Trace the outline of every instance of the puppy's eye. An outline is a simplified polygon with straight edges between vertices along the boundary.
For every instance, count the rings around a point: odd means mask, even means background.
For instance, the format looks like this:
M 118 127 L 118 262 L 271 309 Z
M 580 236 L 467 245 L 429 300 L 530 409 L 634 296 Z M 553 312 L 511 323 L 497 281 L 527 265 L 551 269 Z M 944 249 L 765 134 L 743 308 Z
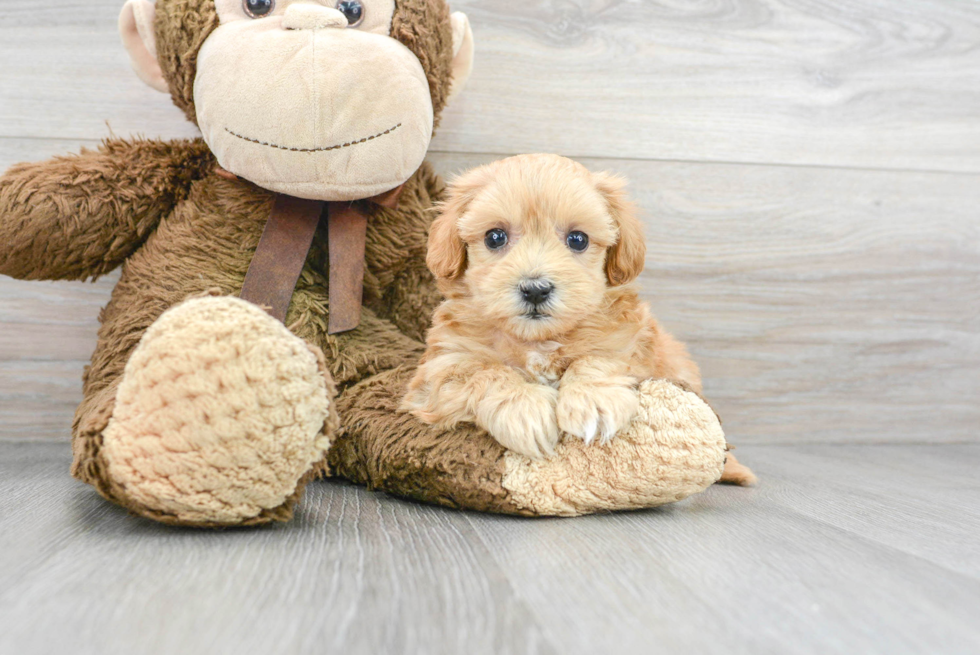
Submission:
M 260 18 L 268 15 L 275 9 L 275 0 L 243 0 L 243 7 L 247 15 L 253 18 Z
M 344 0 L 337 3 L 336 8 L 347 18 L 349 27 L 355 27 L 361 23 L 364 17 L 364 9 L 362 3 L 357 0 Z
M 589 237 L 584 232 L 578 231 L 573 231 L 567 236 L 566 241 L 567 244 L 570 249 L 576 252 L 583 252 L 589 247 Z
M 505 246 L 508 240 L 508 236 L 504 229 L 496 228 L 488 231 L 485 237 L 485 244 L 489 250 L 496 250 Z

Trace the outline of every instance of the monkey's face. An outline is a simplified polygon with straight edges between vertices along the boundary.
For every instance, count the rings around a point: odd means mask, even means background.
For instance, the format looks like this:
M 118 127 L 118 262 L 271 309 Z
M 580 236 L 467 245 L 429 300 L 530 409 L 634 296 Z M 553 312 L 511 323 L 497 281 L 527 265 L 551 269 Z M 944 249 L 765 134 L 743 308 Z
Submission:
M 279 0 L 268 13 L 248 16 L 248 6 L 270 7 L 270 0 L 216 0 L 221 24 L 207 39 L 200 51 L 194 90 L 198 123 L 205 139 L 224 168 L 263 187 L 296 196 L 326 200 L 349 200 L 383 193 L 404 181 L 421 165 L 432 136 L 433 109 L 426 76 L 418 59 L 402 44 L 388 36 L 395 1 L 381 0 L 339 3 L 349 14 L 320 3 Z
M 398 10 L 395 0 L 214 0 L 218 23 L 207 35 L 196 57 L 196 75 L 193 79 L 193 107 L 203 136 L 223 168 L 266 189 L 305 198 L 338 201 L 369 197 L 390 190 L 407 180 L 421 165 L 432 137 L 434 117 L 431 77 L 415 52 L 391 35 L 393 20 Z M 447 43 L 446 62 L 461 54 L 464 60 L 471 56 L 470 34 L 464 16 L 456 13 L 451 20 L 444 9 L 443 18 L 456 43 Z M 129 0 L 136 13 L 148 11 L 144 0 Z M 157 19 L 156 37 L 166 34 Z M 445 73 L 457 73 L 457 61 Z

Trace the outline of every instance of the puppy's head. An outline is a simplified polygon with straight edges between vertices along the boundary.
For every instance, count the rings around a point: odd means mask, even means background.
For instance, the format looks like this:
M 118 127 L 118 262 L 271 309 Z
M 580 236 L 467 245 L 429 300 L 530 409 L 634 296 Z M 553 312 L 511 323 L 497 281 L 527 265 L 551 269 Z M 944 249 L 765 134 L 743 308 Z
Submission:
M 462 175 L 450 186 L 449 197 L 431 228 L 427 264 L 449 297 L 470 297 L 484 318 L 491 320 L 521 340 L 546 340 L 569 330 L 600 307 L 607 288 L 628 283 L 642 273 L 646 249 L 641 226 L 625 193 L 622 179 L 602 173 L 593 174 L 576 162 L 554 155 L 523 155 L 488 164 Z

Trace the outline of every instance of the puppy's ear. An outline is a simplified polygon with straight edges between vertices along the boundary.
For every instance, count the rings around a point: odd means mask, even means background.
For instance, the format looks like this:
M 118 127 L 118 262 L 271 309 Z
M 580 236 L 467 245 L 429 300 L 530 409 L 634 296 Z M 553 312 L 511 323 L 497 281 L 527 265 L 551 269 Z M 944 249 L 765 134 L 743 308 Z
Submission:
M 431 225 L 428 241 L 428 250 L 426 260 L 427 266 L 437 279 L 454 280 L 458 279 L 465 271 L 467 259 L 465 242 L 460 237 L 457 222 L 459 217 L 452 199 L 441 207 L 441 213 Z
M 467 262 L 466 244 L 460 235 L 458 223 L 472 201 L 491 179 L 492 173 L 487 165 L 463 174 L 448 186 L 448 198 L 440 207 L 440 214 L 432 224 L 430 229 L 426 262 L 429 269 L 437 279 L 454 281 L 460 278 L 466 270 Z
M 605 197 L 611 215 L 618 227 L 619 235 L 617 242 L 607 250 L 605 267 L 607 279 L 611 286 L 618 286 L 631 282 L 641 274 L 645 266 L 646 246 L 642 225 L 637 216 L 637 210 L 626 194 L 626 181 L 620 177 L 605 173 L 596 173 L 593 177 L 597 190 Z

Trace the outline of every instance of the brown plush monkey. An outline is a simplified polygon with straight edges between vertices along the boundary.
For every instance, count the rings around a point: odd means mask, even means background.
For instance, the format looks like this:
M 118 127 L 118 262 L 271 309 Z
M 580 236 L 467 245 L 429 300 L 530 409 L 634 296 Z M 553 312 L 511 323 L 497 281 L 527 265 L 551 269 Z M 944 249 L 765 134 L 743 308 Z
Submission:
M 469 73 L 474 45 L 465 15 L 451 13 L 443 0 L 157 0 L 129 0 L 120 19 L 121 34 L 140 78 L 172 98 L 201 129 L 204 138 L 188 141 L 109 140 L 95 152 L 13 167 L 0 180 L 0 273 L 24 279 L 91 279 L 122 265 L 122 276 L 101 316 L 102 325 L 73 429 L 74 475 L 136 514 L 167 523 L 201 526 L 248 525 L 288 519 L 305 483 L 316 474 L 340 475 L 375 488 L 446 505 L 522 514 L 573 514 L 667 503 L 704 489 L 721 475 L 726 445 L 715 415 L 698 397 L 664 381 L 642 385 L 640 417 L 629 431 L 605 447 L 564 444 L 555 459 L 536 463 L 508 452 L 474 427 L 440 433 L 395 410 L 423 348 L 421 341 L 438 296 L 423 253 L 432 209 L 444 186 L 423 160 L 441 110 Z M 353 201 L 368 215 L 363 304 L 357 329 L 329 335 L 327 233 L 320 225 L 282 323 L 238 296 L 278 194 L 314 200 Z M 403 184 L 395 209 L 363 201 Z

